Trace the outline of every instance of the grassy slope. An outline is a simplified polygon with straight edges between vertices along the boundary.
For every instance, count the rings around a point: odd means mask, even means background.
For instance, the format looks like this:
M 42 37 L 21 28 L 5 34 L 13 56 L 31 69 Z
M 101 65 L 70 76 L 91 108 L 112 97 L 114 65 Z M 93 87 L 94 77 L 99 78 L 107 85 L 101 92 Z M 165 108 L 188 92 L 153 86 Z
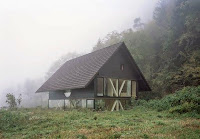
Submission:
M 200 138 L 200 119 L 188 118 L 181 116 L 172 115 L 168 113 L 164 112 L 159 112 L 151 110 L 141 107 L 135 107 L 134 109 L 125 111 L 117 112 L 94 112 L 87 110 L 78 111 L 76 110 L 69 111 L 53 110 L 30 109 L 24 110 L 20 110 L 17 112 L 10 112 L 14 114 L 14 119 L 18 116 L 24 118 L 17 118 L 21 122 L 10 124 L 6 124 L 6 118 L 1 126 L 4 124 L 6 128 L 0 130 L 0 138 L 53 138 L 115 138 L 119 137 L 124 138 Z M 0 113 L 0 119 L 3 114 L 9 113 L 4 111 L 3 113 Z M 12 121 L 17 122 L 17 119 Z M 7 118 L 9 116 L 4 116 Z

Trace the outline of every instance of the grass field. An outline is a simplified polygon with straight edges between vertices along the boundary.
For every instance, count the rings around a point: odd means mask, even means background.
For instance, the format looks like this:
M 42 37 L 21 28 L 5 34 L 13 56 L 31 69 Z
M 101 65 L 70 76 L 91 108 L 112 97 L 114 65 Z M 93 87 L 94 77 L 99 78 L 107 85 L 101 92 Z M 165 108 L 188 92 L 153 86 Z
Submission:
M 159 112 L 142 107 L 138 106 L 132 109 L 124 111 L 116 112 L 93 112 L 89 110 L 74 110 L 66 111 L 50 109 L 51 110 L 43 109 L 23 109 L 16 111 L 0 111 L 0 138 L 80 138 L 84 139 L 89 138 L 185 138 L 200 139 L 200 119 L 196 118 L 190 118 L 183 115 L 173 115 L 166 112 Z

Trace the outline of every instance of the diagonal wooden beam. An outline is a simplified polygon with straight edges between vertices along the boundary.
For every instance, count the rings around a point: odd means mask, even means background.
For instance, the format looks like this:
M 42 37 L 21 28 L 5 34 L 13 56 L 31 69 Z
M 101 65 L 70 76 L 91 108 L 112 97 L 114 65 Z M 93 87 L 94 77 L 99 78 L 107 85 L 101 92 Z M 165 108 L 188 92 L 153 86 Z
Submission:
M 112 107 L 111 111 L 113 111 L 117 103 L 117 100 L 115 100 Z
M 119 91 L 119 97 L 120 95 L 122 90 L 126 81 L 125 79 L 122 83 L 122 84 Z
M 109 80 L 114 91 L 115 96 L 119 96 L 118 95 L 115 88 L 111 79 L 109 79 Z
M 119 101 L 118 99 L 121 110 L 124 110 L 120 100 Z

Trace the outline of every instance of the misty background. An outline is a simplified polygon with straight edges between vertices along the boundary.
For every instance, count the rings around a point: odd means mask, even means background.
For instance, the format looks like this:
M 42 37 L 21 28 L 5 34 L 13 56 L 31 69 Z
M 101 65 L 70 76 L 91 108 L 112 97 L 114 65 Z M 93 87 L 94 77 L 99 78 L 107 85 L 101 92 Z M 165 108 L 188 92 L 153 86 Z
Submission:
M 35 94 L 35 92 L 50 75 L 67 60 L 91 52 L 93 48 L 97 43 L 99 38 L 104 38 L 109 33 L 113 31 L 119 32 L 133 27 L 134 19 L 140 17 L 144 23 L 152 21 L 153 11 L 158 0 L 150 0 L 152 1 L 142 0 L 139 1 L 135 0 L 85 0 L 84 1 L 78 0 L 70 1 L 62 0 L 58 1 L 54 0 L 39 0 L 31 1 L 21 0 L 17 1 L 13 0 L 7 1 L 0 1 L 0 46 L 1 50 L 0 59 L 0 107 L 5 106 L 6 96 L 7 93 L 12 93 L 17 96 L 22 93 L 22 107 L 29 107 L 44 105 L 46 105 L 47 97 L 46 93 Z

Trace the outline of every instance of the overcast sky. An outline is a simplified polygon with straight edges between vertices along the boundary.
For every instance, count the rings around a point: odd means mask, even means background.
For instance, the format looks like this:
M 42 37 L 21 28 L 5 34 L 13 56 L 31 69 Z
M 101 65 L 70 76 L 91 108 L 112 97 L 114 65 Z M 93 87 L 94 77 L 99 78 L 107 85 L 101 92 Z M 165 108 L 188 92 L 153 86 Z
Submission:
M 1 90 L 9 86 L 15 85 L 22 82 L 27 78 L 36 79 L 44 76 L 44 74 L 48 69 L 52 62 L 59 58 L 63 54 L 70 52 L 86 53 L 90 52 L 99 38 L 103 38 L 106 34 L 114 30 L 119 31 L 130 28 L 133 24 L 133 20 L 137 17 L 141 17 L 146 22 L 151 20 L 154 7 L 157 0 L 69 0 L 1 0 L 0 3 L 0 90 Z

